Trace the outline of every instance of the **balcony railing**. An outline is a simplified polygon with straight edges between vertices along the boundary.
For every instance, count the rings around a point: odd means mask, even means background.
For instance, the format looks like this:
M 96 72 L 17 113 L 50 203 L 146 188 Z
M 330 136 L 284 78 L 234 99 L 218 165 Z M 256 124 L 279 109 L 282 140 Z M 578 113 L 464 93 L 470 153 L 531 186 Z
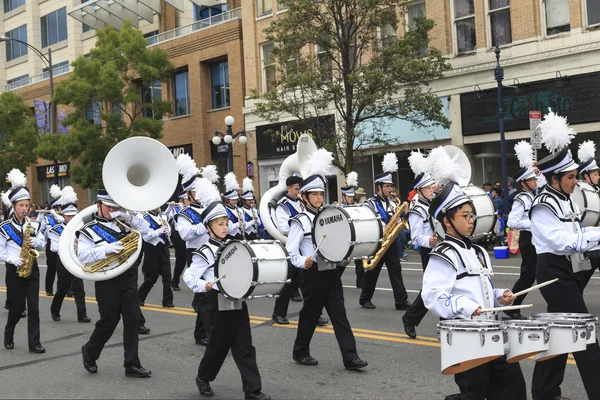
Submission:
M 21 87 L 37 83 L 47 79 L 49 79 L 49 72 L 47 71 L 39 75 L 20 80 L 4 86 L 4 91 L 11 91 Z M 62 66 L 53 68 L 53 75 L 54 77 L 70 72 L 70 65 L 64 65 Z

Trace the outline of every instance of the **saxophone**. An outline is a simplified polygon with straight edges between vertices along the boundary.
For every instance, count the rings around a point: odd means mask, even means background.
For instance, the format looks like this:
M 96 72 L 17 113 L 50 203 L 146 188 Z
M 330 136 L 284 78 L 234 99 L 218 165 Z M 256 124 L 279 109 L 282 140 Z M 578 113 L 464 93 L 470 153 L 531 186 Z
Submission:
M 31 246 L 28 239 L 34 235 L 35 231 L 31 224 L 31 220 L 25 216 L 27 224 L 23 232 L 23 242 L 21 248 L 20 258 L 23 260 L 23 264 L 17 268 L 17 273 L 18 277 L 23 278 L 27 278 L 32 274 L 33 265 L 35 261 L 39 256 L 39 252 L 33 248 Z
M 399 205 L 399 200 L 393 197 L 393 200 L 396 204 L 396 208 L 394 213 L 387 224 L 383 232 L 382 242 L 376 254 L 372 258 L 363 260 L 363 266 L 365 270 L 372 270 L 381 260 L 391 245 L 394 244 L 396 239 L 404 229 L 409 229 L 408 221 L 405 217 L 400 219 L 401 214 L 409 211 L 410 204 L 407 201 Z
M 120 221 L 115 221 L 123 227 L 130 229 L 130 233 L 123 238 L 119 242 L 123 248 L 119 253 L 109 255 L 104 259 L 91 264 L 84 264 L 82 267 L 83 271 L 89 273 L 94 273 L 104 269 L 116 262 L 118 266 L 124 263 L 137 251 L 138 245 L 138 241 L 141 235 L 138 231 L 131 228 Z

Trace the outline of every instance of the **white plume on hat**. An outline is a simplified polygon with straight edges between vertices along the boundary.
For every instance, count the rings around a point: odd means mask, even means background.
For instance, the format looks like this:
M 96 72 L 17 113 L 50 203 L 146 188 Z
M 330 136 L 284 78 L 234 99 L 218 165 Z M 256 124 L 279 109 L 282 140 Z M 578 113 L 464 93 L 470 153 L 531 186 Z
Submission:
M 61 205 L 66 205 L 71 203 L 75 203 L 77 200 L 77 195 L 72 186 L 65 186 L 62 191 L 61 200 Z
M 595 142 L 589 140 L 585 141 L 579 145 L 578 154 L 578 158 L 581 163 L 585 163 L 595 158 L 596 148 Z
M 236 190 L 236 191 L 240 189 L 240 187 L 234 172 L 230 172 L 226 174 L 224 178 L 225 188 L 226 191 Z
M 560 116 L 555 113 L 549 107 L 549 113 L 544 118 L 540 125 L 542 137 L 542 141 L 547 149 L 552 153 L 560 151 L 569 145 L 572 139 L 576 136 L 577 132 L 568 126 L 567 119 L 566 117 Z
M 522 140 L 515 144 L 514 149 L 517 158 L 519 162 L 520 168 L 529 168 L 533 165 L 534 151 L 530 143 Z
M 49 192 L 51 197 L 54 199 L 57 199 L 61 197 L 62 193 L 62 192 L 59 186 L 55 184 L 53 184 L 50 188 Z
M 346 185 L 349 187 L 357 187 L 358 185 L 358 173 L 354 171 L 352 171 L 346 175 Z
M 416 152 L 412 151 L 408 159 L 409 164 L 413 173 L 417 176 L 425 172 L 428 172 L 429 166 L 429 162 L 428 158 L 426 158 L 424 154 L 417 150 Z
M 248 177 L 245 177 L 242 182 L 242 191 L 245 192 L 249 191 L 254 192 L 254 189 L 252 179 Z
M 198 174 L 199 170 L 196 165 L 195 161 L 186 153 L 181 153 L 177 158 L 176 163 L 178 167 L 179 172 L 182 177 L 182 181 L 184 182 L 188 181 Z
M 432 149 L 428 157 L 430 161 L 429 166 L 429 172 L 433 179 L 440 185 L 445 185 L 451 181 L 456 182 L 465 175 L 464 174 L 460 166 L 456 162 L 460 153 L 457 153 L 453 159 L 450 156 L 442 146 L 439 147 Z
M 396 172 L 398 169 L 398 161 L 397 157 L 395 153 L 388 153 L 384 155 L 382 162 L 382 168 L 384 173 L 389 173 Z
M 209 179 L 203 177 L 196 180 L 195 187 L 195 194 L 196 200 L 200 202 L 203 207 L 206 207 L 213 202 L 221 200 L 220 195 L 217 189 Z
M 12 204 L 9 198 L 8 191 L 6 191 L 1 193 L 1 197 L 2 203 L 6 206 L 4 207 L 11 208 L 12 206 Z
M 309 155 L 308 160 L 307 171 L 307 175 L 305 179 L 312 175 L 318 174 L 323 176 L 328 174 L 332 164 L 333 158 L 332 153 L 325 149 L 321 148 Z
M 207 178 L 211 183 L 215 183 L 218 182 L 219 178 L 220 178 L 218 174 L 217 167 L 214 165 L 208 165 L 204 167 L 203 167 L 201 171 L 202 177 Z
M 12 188 L 20 187 L 25 186 L 27 181 L 24 173 L 17 169 L 12 169 L 7 175 L 6 179 L 11 183 Z

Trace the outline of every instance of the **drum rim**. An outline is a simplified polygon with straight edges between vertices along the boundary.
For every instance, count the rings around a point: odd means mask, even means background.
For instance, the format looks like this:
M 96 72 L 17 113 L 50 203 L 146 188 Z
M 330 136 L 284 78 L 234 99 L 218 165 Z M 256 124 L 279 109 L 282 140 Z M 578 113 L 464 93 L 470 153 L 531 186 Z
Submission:
M 532 314 L 530 318 L 533 320 L 551 320 L 552 318 L 556 318 L 560 320 L 565 320 L 588 321 L 597 321 L 600 319 L 596 315 L 589 313 L 570 313 L 564 312 L 566 313 L 538 313 Z
M 481 320 L 477 320 L 458 319 L 452 320 L 439 321 L 437 325 L 438 329 L 450 328 L 455 331 L 467 331 L 490 330 L 497 330 L 502 328 L 502 322 L 490 320 L 491 321 Z
M 504 326 L 507 330 L 507 328 L 515 328 L 519 329 L 520 328 L 524 330 L 543 329 L 548 327 L 548 321 L 544 319 L 538 319 L 534 320 L 532 319 L 530 320 L 510 320 L 504 321 Z

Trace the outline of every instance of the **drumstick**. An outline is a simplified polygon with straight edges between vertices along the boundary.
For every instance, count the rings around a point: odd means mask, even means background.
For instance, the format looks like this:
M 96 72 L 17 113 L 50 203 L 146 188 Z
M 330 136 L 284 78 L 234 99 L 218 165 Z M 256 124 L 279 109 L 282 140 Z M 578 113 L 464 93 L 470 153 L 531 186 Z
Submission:
M 313 258 L 317 253 L 324 240 L 327 236 L 326 234 L 323 234 L 321 239 L 318 244 L 313 253 L 310 257 Z
M 212 285 L 216 284 L 216 283 L 225 278 L 226 278 L 226 274 L 222 274 L 221 276 L 216 279 L 212 282 Z
M 519 296 L 527 293 L 553 283 L 559 280 L 559 278 L 555 278 L 555 279 L 550 280 L 531 287 L 527 289 L 517 292 L 518 293 L 513 293 L 513 296 Z
M 481 312 L 491 312 L 502 311 L 515 310 L 520 309 L 533 307 L 533 304 L 529 304 L 525 305 L 521 305 L 507 306 L 492 308 L 482 309 Z

